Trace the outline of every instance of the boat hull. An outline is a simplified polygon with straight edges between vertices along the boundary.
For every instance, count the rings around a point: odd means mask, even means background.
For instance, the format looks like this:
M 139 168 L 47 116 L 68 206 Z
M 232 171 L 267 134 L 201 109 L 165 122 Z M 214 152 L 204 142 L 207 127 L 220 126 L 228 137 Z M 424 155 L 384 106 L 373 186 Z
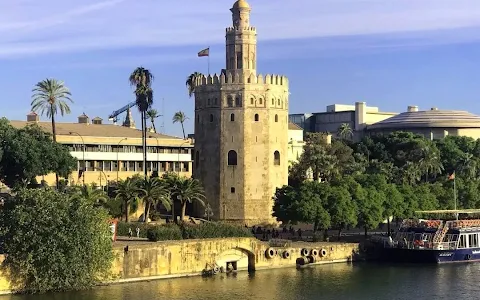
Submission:
M 380 260 L 390 262 L 413 263 L 430 263 L 434 264 L 476 262 L 480 261 L 480 248 L 474 249 L 439 250 L 410 249 L 402 248 L 390 248 L 386 247 L 380 250 Z

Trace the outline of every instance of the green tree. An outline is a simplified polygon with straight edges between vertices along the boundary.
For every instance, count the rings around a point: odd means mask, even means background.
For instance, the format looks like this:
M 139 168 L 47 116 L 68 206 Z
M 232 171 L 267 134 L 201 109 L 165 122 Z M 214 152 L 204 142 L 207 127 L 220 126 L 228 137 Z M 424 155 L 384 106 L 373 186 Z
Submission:
M 75 197 L 80 197 L 86 200 L 91 202 L 94 206 L 98 207 L 100 206 L 104 206 L 110 199 L 106 193 L 101 189 L 96 188 L 94 185 L 85 185 L 81 186 L 76 186 L 72 194 L 72 197 L 77 198 Z
M 203 75 L 204 74 L 197 72 L 195 72 L 193 73 L 187 77 L 186 84 L 187 90 L 190 98 L 195 92 L 195 90 L 198 84 L 198 82 Z
M 186 137 L 184 128 L 184 124 L 185 122 L 188 118 L 185 114 L 185 113 L 181 111 L 179 111 L 175 113 L 172 119 L 173 123 L 180 123 L 182 128 L 183 136 L 184 140 Z
M 153 104 L 153 93 L 152 84 L 154 77 L 152 73 L 149 70 L 142 67 L 138 67 L 130 74 L 129 81 L 131 86 L 135 87 L 136 105 L 138 109 L 141 114 L 142 128 L 143 159 L 144 173 L 145 179 L 147 176 L 147 171 L 148 171 L 146 158 L 147 154 L 146 149 L 147 149 L 146 142 L 146 114 Z
M 150 108 L 146 113 L 147 118 L 150 120 L 152 126 L 155 133 L 157 132 L 156 130 L 155 123 L 155 119 L 161 116 L 156 109 Z
M 205 207 L 205 194 L 203 188 L 199 180 L 193 178 L 181 177 L 174 173 L 165 173 L 162 178 L 165 182 L 165 186 L 168 190 L 171 197 L 171 203 L 175 203 L 175 199 L 179 202 L 181 209 L 181 214 L 180 219 L 183 221 L 185 217 L 187 203 L 191 203 L 195 202 Z M 174 212 L 173 214 L 174 220 L 176 220 Z
M 2 271 L 11 278 L 12 287 L 15 291 L 31 293 L 38 292 L 74 290 L 88 288 L 105 279 L 109 274 L 113 259 L 111 233 L 109 226 L 109 217 L 104 209 L 95 208 L 90 200 L 79 197 L 73 199 L 67 194 L 49 189 L 24 189 L 18 190 L 13 199 L 6 201 L 0 213 L 0 228 L 4 241 L 5 253 L 9 253 L 2 264 Z
M 13 128 L 6 119 L 0 119 L 0 180 L 11 187 L 20 186 L 24 186 L 33 181 L 35 177 L 49 174 L 53 172 L 62 176 L 67 177 L 77 167 L 76 159 L 72 157 L 68 149 L 64 146 L 53 141 L 50 134 L 44 131 L 36 124 L 27 126 L 19 129 Z
M 64 82 L 53 79 L 46 79 L 37 83 L 32 91 L 33 92 L 31 106 L 32 111 L 36 112 L 40 112 L 41 115 L 45 115 L 51 119 L 52 132 L 53 136 L 53 141 L 56 142 L 56 129 L 55 116 L 59 111 L 61 116 L 71 113 L 69 103 L 73 103 L 69 89 L 65 86 Z M 57 173 L 56 176 L 56 183 L 57 189 L 59 180 Z
M 344 140 L 351 139 L 353 136 L 353 131 L 349 124 L 347 123 L 342 123 L 339 127 L 337 131 L 337 135 L 342 139 Z
M 277 189 L 274 199 L 273 215 L 280 221 L 287 223 L 297 224 L 298 222 L 313 223 L 314 232 L 328 229 L 331 225 L 331 220 L 330 216 L 325 208 L 328 194 L 331 191 L 329 185 L 317 182 L 304 182 L 298 187 L 285 186 L 281 188 Z
M 125 180 L 119 181 L 115 190 L 116 194 L 115 199 L 117 200 L 121 200 L 123 204 L 123 207 L 125 215 L 125 220 L 128 224 L 129 220 L 130 209 L 138 207 L 139 197 L 141 190 L 139 185 L 143 179 L 133 178 L 128 178 Z
M 158 204 L 162 204 L 169 212 L 172 204 L 169 193 L 163 181 L 156 177 L 148 177 L 138 183 L 140 183 L 140 188 L 139 199 L 142 200 L 145 206 L 144 218 L 144 222 L 147 223 L 150 215 L 151 206 L 156 207 Z
M 340 239 L 341 234 L 342 230 L 347 228 L 356 226 L 358 221 L 357 216 L 357 209 L 356 205 L 352 200 L 352 198 L 349 192 L 345 187 L 341 186 L 333 186 L 330 192 L 327 197 L 327 210 L 331 218 L 332 224 L 334 228 L 338 229 L 338 238 Z

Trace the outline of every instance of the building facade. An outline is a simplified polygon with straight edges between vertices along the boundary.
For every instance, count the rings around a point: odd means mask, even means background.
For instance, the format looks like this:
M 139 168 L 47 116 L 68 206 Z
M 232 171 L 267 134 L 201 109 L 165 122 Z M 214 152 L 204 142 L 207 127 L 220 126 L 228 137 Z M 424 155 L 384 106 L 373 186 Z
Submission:
M 177 172 L 181 175 L 190 177 L 192 170 L 192 154 L 193 144 L 191 140 L 187 140 L 151 132 L 147 133 L 147 165 L 143 166 L 142 141 L 142 132 L 134 127 L 133 120 L 131 114 L 127 114 L 125 126 L 102 124 L 102 119 L 97 117 L 90 122 L 89 117 L 84 114 L 78 117 L 78 123 L 56 123 L 57 137 L 57 142 L 68 147 L 72 156 L 77 159 L 77 168 L 67 179 L 70 185 L 81 184 L 95 184 L 99 186 L 105 186 L 110 182 L 123 180 L 136 174 L 144 174 L 144 167 L 150 174 L 156 170 L 160 175 L 164 172 Z M 30 113 L 27 117 L 27 121 L 9 121 L 14 127 L 19 128 L 35 123 L 48 132 L 52 132 L 51 122 L 40 122 L 38 114 Z M 44 180 L 50 185 L 55 185 L 55 174 L 51 174 L 37 178 L 38 182 Z
M 257 50 L 256 29 L 250 25 L 250 6 L 245 0 L 239 0 L 231 7 L 233 26 L 226 29 L 226 68 L 221 74 L 199 78 L 195 92 L 195 150 L 193 176 L 203 183 L 206 193 L 207 200 L 212 207 L 215 219 L 242 222 L 250 225 L 276 222 L 272 217 L 273 198 L 276 188 L 288 183 L 288 162 L 287 155 L 288 133 L 288 81 L 286 77 L 277 75 L 258 75 L 256 69 Z
M 387 112 L 381 112 L 378 107 L 368 107 L 365 102 L 356 102 L 355 105 L 351 105 L 335 104 L 327 106 L 325 112 L 302 114 L 293 114 L 289 115 L 290 121 L 303 128 L 305 132 L 327 132 L 335 135 L 342 124 L 348 124 L 352 131 L 353 135 L 353 139 L 358 140 L 364 135 L 364 131 L 366 127 L 373 124 L 397 115 L 397 113 Z
M 444 138 L 448 136 L 466 136 L 476 139 L 480 138 L 480 116 L 475 115 L 466 111 L 448 110 L 440 110 L 435 107 L 428 110 L 419 110 L 418 106 L 408 106 L 407 111 L 367 127 L 366 130 L 368 134 L 387 134 L 398 131 L 406 131 L 415 133 L 421 135 L 431 140 Z

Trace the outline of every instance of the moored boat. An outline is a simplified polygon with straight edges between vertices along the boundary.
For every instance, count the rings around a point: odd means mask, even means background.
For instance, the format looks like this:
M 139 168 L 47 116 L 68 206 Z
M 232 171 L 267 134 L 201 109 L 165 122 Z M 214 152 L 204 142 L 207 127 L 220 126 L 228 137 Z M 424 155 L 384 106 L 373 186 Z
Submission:
M 418 213 L 439 214 L 453 213 L 457 216 L 455 220 L 408 219 L 403 221 L 399 229 L 393 237 L 376 238 L 377 244 L 380 244 L 379 259 L 387 261 L 414 263 L 438 263 L 471 262 L 480 261 L 480 219 L 470 219 L 458 220 L 458 214 L 479 214 L 480 210 L 450 210 L 446 211 L 423 211 Z

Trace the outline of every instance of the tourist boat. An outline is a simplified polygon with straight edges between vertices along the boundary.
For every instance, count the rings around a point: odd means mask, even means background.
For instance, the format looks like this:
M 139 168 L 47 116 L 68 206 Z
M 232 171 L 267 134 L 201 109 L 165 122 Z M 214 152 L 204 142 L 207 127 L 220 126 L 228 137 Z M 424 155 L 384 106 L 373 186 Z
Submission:
M 436 214 L 447 214 L 452 213 L 457 217 L 452 220 L 444 220 L 408 219 L 403 221 L 398 231 L 391 237 L 376 238 L 377 243 L 381 242 L 381 248 L 378 254 L 381 260 L 398 262 L 419 263 L 438 263 L 471 262 L 480 261 L 480 219 L 470 219 L 458 220 L 459 214 L 479 214 L 480 210 L 444 210 L 440 211 L 422 211 L 417 213 Z

